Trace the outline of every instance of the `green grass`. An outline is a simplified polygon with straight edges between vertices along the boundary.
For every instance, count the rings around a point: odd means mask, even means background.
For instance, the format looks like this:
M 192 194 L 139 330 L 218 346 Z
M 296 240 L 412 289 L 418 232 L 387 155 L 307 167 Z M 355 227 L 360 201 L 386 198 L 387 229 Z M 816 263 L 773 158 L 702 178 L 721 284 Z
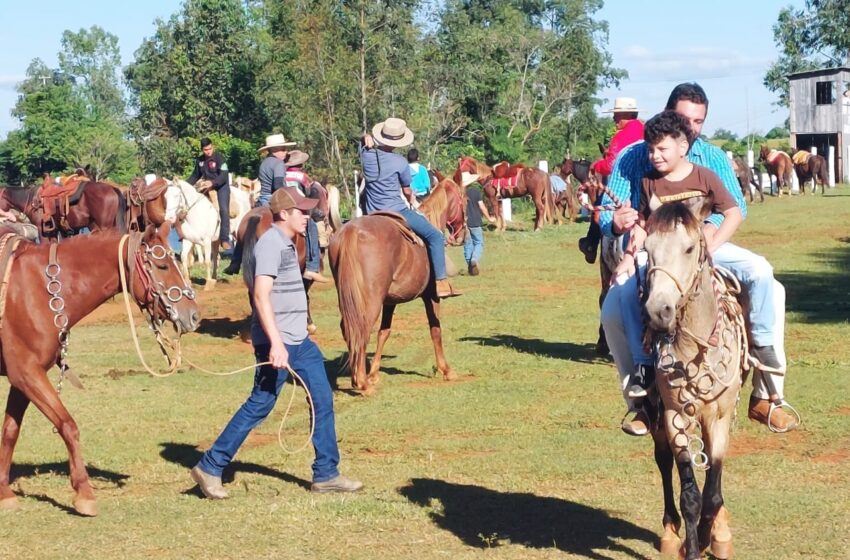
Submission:
M 363 479 L 368 489 L 355 496 L 315 496 L 304 490 L 310 476 L 311 451 L 288 457 L 277 447 L 276 435 L 282 404 L 237 456 L 227 502 L 199 499 L 187 472 L 248 394 L 251 374 L 220 378 L 186 370 L 164 380 L 142 375 L 116 302 L 100 320 L 74 328 L 69 359 L 88 389 L 65 388 L 62 398 L 80 425 L 86 461 L 99 499 L 100 517 L 86 520 L 71 514 L 65 446 L 37 410 L 28 411 L 12 469 L 22 508 L 16 512 L 0 512 L 0 558 L 507 558 L 653 558 L 662 515 L 660 485 L 648 438 L 628 438 L 618 429 L 623 410 L 612 363 L 593 354 L 597 323 L 598 268 L 585 264 L 575 244 L 587 229 L 584 223 L 529 233 L 530 211 L 520 206 L 518 228 L 501 235 L 488 231 L 480 276 L 454 280 L 466 294 L 443 304 L 445 352 L 462 381 L 448 384 L 432 376 L 434 360 L 421 303 L 399 306 L 385 358 L 383 382 L 376 397 L 362 398 L 342 390 L 335 394 L 343 473 Z M 788 292 L 787 345 L 790 363 L 786 395 L 804 414 L 802 430 L 775 436 L 747 420 L 741 403 L 723 481 L 739 558 L 850 558 L 850 397 L 846 391 L 850 308 L 850 189 L 841 186 L 822 197 L 771 198 L 753 206 L 736 241 L 768 257 Z M 185 339 L 186 357 L 221 371 L 251 364 L 251 348 L 238 340 L 237 329 L 248 308 L 237 277 L 200 296 L 206 332 Z M 319 342 L 333 371 L 343 351 L 334 288 L 321 286 L 312 292 Z M 301 397 L 285 438 L 289 446 L 299 445 L 306 431 L 306 415 Z M 158 363 L 158 351 L 142 330 L 147 361 Z M 461 250 L 448 250 L 455 263 L 462 263 Z

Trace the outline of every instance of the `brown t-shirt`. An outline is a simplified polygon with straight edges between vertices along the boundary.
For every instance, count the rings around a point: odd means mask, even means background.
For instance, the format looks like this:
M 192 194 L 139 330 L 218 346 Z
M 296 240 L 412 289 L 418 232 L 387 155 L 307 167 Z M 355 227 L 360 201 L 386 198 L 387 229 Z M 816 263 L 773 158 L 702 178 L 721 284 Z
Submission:
M 694 164 L 692 172 L 686 177 L 680 181 L 671 181 L 660 175 L 657 171 L 653 170 L 642 179 L 640 208 L 639 212 L 644 219 L 648 219 L 651 213 L 663 204 L 670 202 L 681 201 L 692 198 L 705 196 L 710 192 L 713 196 L 712 212 L 722 213 L 737 206 L 735 201 L 718 176 L 708 168 Z

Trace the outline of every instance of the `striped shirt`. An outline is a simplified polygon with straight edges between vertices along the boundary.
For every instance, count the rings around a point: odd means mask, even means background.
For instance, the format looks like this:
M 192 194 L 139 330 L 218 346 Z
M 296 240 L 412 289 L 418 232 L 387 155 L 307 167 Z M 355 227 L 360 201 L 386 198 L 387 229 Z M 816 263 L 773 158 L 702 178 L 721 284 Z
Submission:
M 255 268 L 253 276 L 270 276 L 274 279 L 270 297 L 276 325 L 284 344 L 297 345 L 307 339 L 307 300 L 295 245 L 278 227 L 274 225 L 260 237 L 254 248 Z M 258 313 L 254 310 L 251 329 L 253 345 L 270 344 L 269 339 L 262 327 Z
M 641 141 L 624 149 L 616 159 L 612 173 L 608 179 L 608 189 L 622 202 L 631 201 L 631 206 L 636 209 L 640 207 L 640 202 L 642 179 L 654 168 L 650 162 L 646 143 Z M 732 196 L 741 211 L 743 218 L 747 217 L 747 208 L 738 182 L 726 154 L 719 148 L 699 138 L 693 144 L 687 156 L 690 162 L 710 169 L 720 178 L 725 188 Z M 600 225 L 604 235 L 613 236 L 612 227 L 613 211 L 602 211 L 600 215 Z M 714 213 L 705 220 L 719 227 L 724 219 L 722 214 Z M 607 205 L 613 202 L 606 193 L 602 199 L 602 204 Z

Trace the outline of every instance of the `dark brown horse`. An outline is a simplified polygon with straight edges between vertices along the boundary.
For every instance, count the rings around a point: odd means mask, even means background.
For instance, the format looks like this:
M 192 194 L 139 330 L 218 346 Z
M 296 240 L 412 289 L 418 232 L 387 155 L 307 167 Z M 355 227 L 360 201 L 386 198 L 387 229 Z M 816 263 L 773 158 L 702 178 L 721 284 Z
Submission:
M 75 493 L 74 508 L 81 515 L 92 516 L 97 514 L 96 503 L 80 448 L 79 429 L 47 376 L 47 371 L 60 361 L 59 326 L 67 325 L 68 330 L 120 290 L 119 265 L 129 268 L 129 290 L 136 303 L 158 321 L 171 321 L 179 333 L 196 330 L 199 322 L 199 310 L 188 282 L 181 274 L 167 240 L 169 229 L 167 225 L 158 229 L 150 228 L 145 232 L 123 236 L 117 232 L 105 231 L 99 235 L 79 236 L 59 244 L 52 243 L 32 244 L 25 241 L 18 246 L 11 270 L 0 334 L 1 374 L 6 376 L 11 386 L 6 406 L 0 445 L 0 509 L 11 509 L 17 507 L 17 500 L 10 487 L 10 467 L 23 416 L 29 404 L 33 403 L 52 423 L 68 449 L 70 461 L 70 480 Z M 55 262 L 49 265 L 51 251 L 55 251 Z
M 77 233 L 83 228 L 89 228 L 92 232 L 114 228 L 120 232 L 126 232 L 126 199 L 118 187 L 110 183 L 89 181 L 84 184 L 78 199 L 69 206 L 66 218 L 70 231 L 56 231 L 57 234 L 67 235 Z M 29 187 L 8 187 L 0 188 L 0 208 L 7 210 L 13 208 L 25 214 L 32 224 L 36 225 L 45 236 L 43 226 L 43 211 L 40 194 L 41 187 L 33 186 Z
M 828 162 L 823 156 L 809 153 L 809 152 L 802 150 L 795 152 L 793 158 L 794 166 L 798 179 L 801 196 L 805 194 L 805 183 L 810 180 L 812 181 L 812 194 L 815 194 L 818 184 L 821 186 L 821 194 L 825 194 L 825 188 L 829 183 L 829 173 Z
M 751 169 L 742 158 L 738 157 L 732 159 L 732 167 L 741 188 L 744 197 L 749 196 L 751 204 L 754 200 L 754 198 L 751 186 L 755 187 L 759 194 L 760 198 L 760 202 L 764 202 L 763 189 L 760 176 Z
M 438 296 L 426 249 L 408 228 L 401 217 L 396 218 L 389 215 L 369 215 L 349 221 L 332 239 L 329 248 L 329 260 L 337 288 L 341 318 L 341 329 L 349 351 L 347 361 L 354 388 L 367 394 L 372 393 L 379 381 L 380 365 L 383 348 L 390 334 L 394 310 L 397 305 L 420 297 L 424 303 L 438 368 L 447 381 L 456 377 L 447 362 L 443 351 Z M 465 196 L 461 186 L 451 179 L 443 179 L 431 192 L 419 208 L 433 225 L 442 231 L 447 225 L 452 233 L 448 239 L 455 244 L 462 243 L 466 208 Z M 376 349 L 367 378 L 366 369 L 366 352 L 373 326 L 380 314 L 381 320 Z
M 541 170 L 520 165 L 508 165 L 504 162 L 500 164 L 501 174 L 497 171 L 494 176 L 494 168 L 481 163 L 470 157 L 464 157 L 459 159 L 459 166 L 453 178 L 455 183 L 464 187 L 476 181 L 481 184 L 485 195 L 497 220 L 497 228 L 500 232 L 505 230 L 505 225 L 499 205 L 499 201 L 504 198 L 515 198 L 527 195 L 531 197 L 535 207 L 535 231 L 542 229 L 544 223 L 554 218 L 552 189 L 548 175 Z M 494 184 L 494 179 L 513 176 L 517 176 L 516 186 L 497 188 Z
M 131 181 L 129 188 L 126 192 L 125 196 L 129 203 L 127 215 L 127 225 L 125 231 L 143 231 L 147 225 L 152 224 L 157 226 L 162 225 L 165 221 L 166 206 L 165 195 L 169 182 L 160 177 L 156 179 L 148 186 L 144 178 L 138 177 Z
M 583 184 L 588 180 L 588 176 L 590 172 L 590 161 L 586 159 L 575 160 L 566 156 L 558 167 L 558 175 L 566 182 L 566 189 L 559 193 L 553 192 L 553 204 L 555 216 L 560 224 L 562 217 L 568 219 L 570 223 L 575 223 L 578 216 L 580 207 L 577 195 L 577 190 L 578 186 L 574 187 L 571 181 L 571 177 L 578 182 L 579 186 Z
M 785 188 L 787 188 L 789 195 L 792 184 L 792 179 L 793 163 L 791 157 L 786 153 L 782 151 L 769 149 L 766 145 L 762 145 L 760 149 L 760 155 L 759 160 L 765 164 L 768 174 L 776 177 L 779 196 L 781 197 Z

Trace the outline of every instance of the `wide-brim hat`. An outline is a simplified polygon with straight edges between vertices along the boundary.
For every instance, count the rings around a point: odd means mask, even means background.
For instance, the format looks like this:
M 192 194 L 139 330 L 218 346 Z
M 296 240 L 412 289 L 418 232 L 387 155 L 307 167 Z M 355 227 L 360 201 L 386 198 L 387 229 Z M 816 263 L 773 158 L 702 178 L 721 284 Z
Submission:
M 607 113 L 634 112 L 635 113 L 639 112 L 635 98 L 627 97 L 619 97 L 615 99 L 614 108 L 604 111 Z
M 414 135 L 412 131 L 407 127 L 406 122 L 402 119 L 392 117 L 375 125 L 372 130 L 372 135 L 376 142 L 381 145 L 393 147 L 405 147 L 413 143 Z
M 290 166 L 296 166 L 303 165 L 307 160 L 308 162 L 310 156 L 305 152 L 298 150 L 294 150 L 289 153 L 287 158 L 285 161 L 286 164 Z
M 318 199 L 307 198 L 301 195 L 296 187 L 284 187 L 276 190 L 273 194 L 269 202 L 269 207 L 274 215 L 281 211 L 296 208 L 304 212 L 309 212 L 318 205 Z
M 272 148 L 285 147 L 292 146 L 296 145 L 296 142 L 287 141 L 283 134 L 273 134 L 266 137 L 265 141 L 265 145 L 261 147 L 258 151 L 261 152 L 266 151 Z

